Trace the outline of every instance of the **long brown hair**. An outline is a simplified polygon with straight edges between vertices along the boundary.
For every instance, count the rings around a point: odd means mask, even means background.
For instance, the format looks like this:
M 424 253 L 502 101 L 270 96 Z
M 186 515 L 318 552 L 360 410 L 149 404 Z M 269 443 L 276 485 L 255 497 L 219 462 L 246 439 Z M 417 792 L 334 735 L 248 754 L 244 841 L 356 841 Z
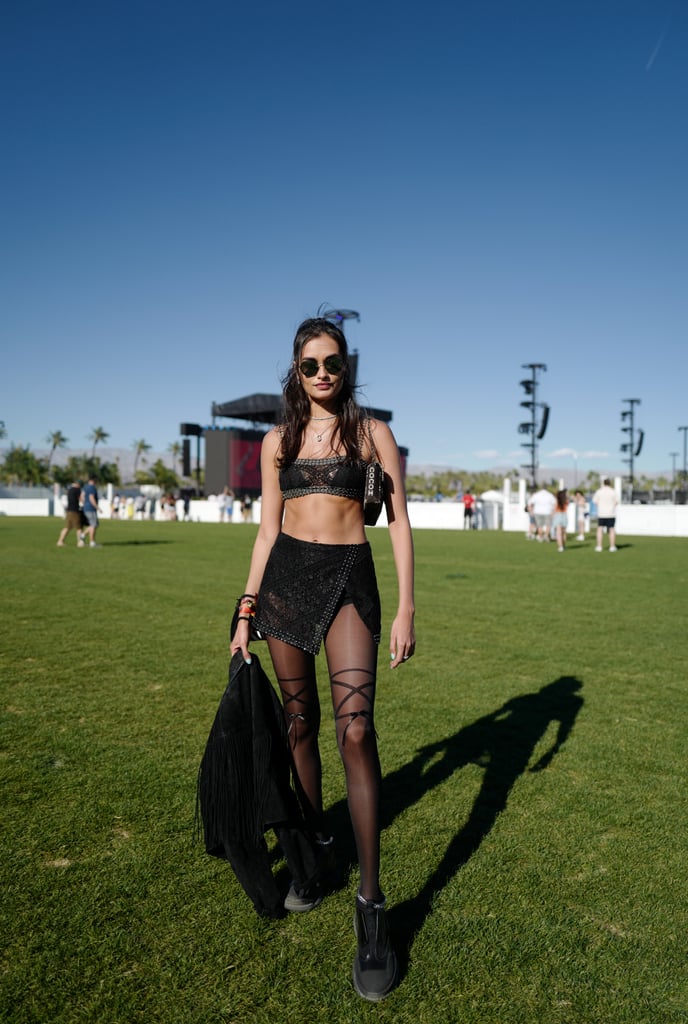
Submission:
M 347 461 L 357 461 L 362 458 L 361 447 L 362 426 L 366 415 L 355 400 L 353 387 L 351 383 L 347 343 L 343 331 L 328 319 L 318 317 L 307 319 L 298 327 L 293 344 L 293 358 L 287 374 L 282 380 L 284 403 L 284 418 L 282 426 L 282 437 L 278 465 L 285 468 L 296 460 L 303 443 L 306 426 L 310 416 L 310 403 L 302 385 L 299 373 L 302 352 L 306 343 L 320 335 L 327 335 L 337 343 L 339 353 L 344 361 L 342 385 L 337 397 L 337 422 L 332 437 L 332 447 L 340 440 L 344 448 Z

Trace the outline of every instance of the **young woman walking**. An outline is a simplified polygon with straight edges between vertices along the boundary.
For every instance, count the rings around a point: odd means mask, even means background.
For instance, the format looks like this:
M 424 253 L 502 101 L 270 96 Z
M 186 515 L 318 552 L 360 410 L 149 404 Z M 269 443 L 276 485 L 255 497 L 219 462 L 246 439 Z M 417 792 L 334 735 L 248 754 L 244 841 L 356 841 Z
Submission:
M 261 518 L 231 649 L 249 659 L 249 628 L 251 620 L 265 637 L 282 697 L 289 734 L 295 782 L 324 864 L 331 865 L 334 845 L 324 821 L 318 736 L 321 716 L 315 673 L 315 657 L 323 642 L 327 661 L 338 748 L 345 770 L 348 802 L 359 862 L 360 883 L 355 905 L 355 928 L 358 946 L 353 966 L 353 984 L 362 999 L 382 1000 L 397 984 L 397 962 L 387 929 L 384 896 L 380 887 L 380 840 L 379 809 L 381 776 L 374 721 L 377 657 L 381 629 L 380 602 L 370 546 L 365 536 L 363 502 L 367 463 L 376 458 L 384 468 L 386 512 L 398 583 L 398 605 L 391 625 L 389 663 L 395 670 L 414 654 L 413 547 L 398 448 L 389 426 L 371 417 L 357 404 L 350 381 L 347 343 L 342 330 L 325 318 L 306 319 L 297 330 L 290 367 L 283 383 L 285 421 L 265 434 L 261 456 L 262 491 Z M 322 878 L 310 889 L 297 891 L 292 884 L 284 904 L 288 911 L 311 911 L 324 896 Z

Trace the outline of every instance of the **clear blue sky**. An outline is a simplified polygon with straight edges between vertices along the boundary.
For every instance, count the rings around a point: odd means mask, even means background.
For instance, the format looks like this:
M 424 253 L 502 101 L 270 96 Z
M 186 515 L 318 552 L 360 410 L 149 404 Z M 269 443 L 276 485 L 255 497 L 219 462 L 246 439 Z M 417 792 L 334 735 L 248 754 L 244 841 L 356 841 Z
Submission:
M 256 392 L 278 392 L 296 325 L 324 302 L 361 312 L 347 334 L 360 355 L 359 379 L 369 404 L 392 410 L 396 440 L 410 449 L 410 461 L 473 469 L 527 462 L 519 433 L 522 363 L 546 362 L 539 397 L 552 407 L 548 429 L 539 449 L 542 467 L 570 465 L 576 452 L 579 469 L 621 470 L 621 400 L 640 397 L 635 422 L 646 434 L 636 473 L 671 470 L 671 451 L 683 452 L 679 425 L 688 424 L 688 7 L 677 0 L 444 2 L 192 2 L 10 0 L 0 11 L 0 76 L 3 113 L 0 415 L 12 443 L 44 448 L 46 434 L 59 428 L 79 451 L 96 425 L 108 430 L 110 446 L 129 447 L 140 437 L 162 452 L 177 439 L 180 421 L 210 423 L 210 405 Z

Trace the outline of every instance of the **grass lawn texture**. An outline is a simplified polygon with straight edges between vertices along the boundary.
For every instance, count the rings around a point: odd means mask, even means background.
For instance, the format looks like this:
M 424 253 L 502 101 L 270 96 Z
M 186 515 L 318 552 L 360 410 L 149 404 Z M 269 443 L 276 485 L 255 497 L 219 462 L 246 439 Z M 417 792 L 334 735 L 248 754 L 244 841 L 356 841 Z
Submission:
M 324 799 L 343 871 L 341 886 L 314 911 L 275 922 L 258 919 L 227 864 L 209 857 L 193 838 L 196 774 L 228 673 L 227 632 L 235 597 L 243 590 L 255 526 L 104 521 L 99 531 L 100 550 L 55 547 L 61 520 L 0 519 L 2 856 L 0 1020 L 21 1023 L 256 1024 L 371 1021 L 438 1024 L 633 1024 L 688 1021 L 688 861 L 686 751 L 688 741 L 687 542 L 681 539 L 619 537 L 618 553 L 594 553 L 594 540 L 571 541 L 566 552 L 499 532 L 416 531 L 418 651 L 408 665 L 389 671 L 387 638 L 396 600 L 394 566 L 387 531 L 370 530 L 384 608 L 376 719 L 383 772 L 382 878 L 402 974 L 399 988 L 382 1004 L 370 1005 L 357 998 L 349 981 L 355 948 L 352 919 L 358 875 L 322 659 Z M 276 875 L 287 888 L 286 868 L 271 837 Z M 265 643 L 252 646 L 272 679 Z

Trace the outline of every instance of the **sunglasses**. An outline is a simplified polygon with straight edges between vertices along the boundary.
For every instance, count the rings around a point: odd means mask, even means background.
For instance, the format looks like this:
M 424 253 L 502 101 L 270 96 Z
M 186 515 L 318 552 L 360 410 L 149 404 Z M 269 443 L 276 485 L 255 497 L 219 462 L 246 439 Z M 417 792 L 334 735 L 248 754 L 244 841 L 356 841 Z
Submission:
M 299 365 L 300 372 L 307 378 L 313 378 L 317 373 L 320 365 L 322 365 L 327 373 L 334 376 L 340 375 L 344 368 L 344 361 L 340 355 L 332 355 L 325 358 L 322 364 L 319 364 L 317 360 L 313 358 L 307 358 L 302 360 Z

